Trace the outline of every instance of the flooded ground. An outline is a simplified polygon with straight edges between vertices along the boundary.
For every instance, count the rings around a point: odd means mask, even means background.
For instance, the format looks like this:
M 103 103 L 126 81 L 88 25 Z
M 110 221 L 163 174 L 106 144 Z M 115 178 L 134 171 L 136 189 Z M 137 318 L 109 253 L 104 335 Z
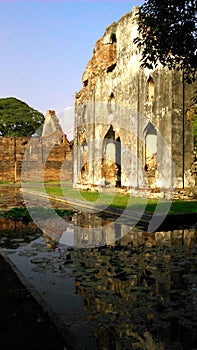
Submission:
M 4 209 L 20 205 L 22 204 L 24 200 L 23 199 L 22 193 L 21 193 L 19 185 L 17 186 L 18 185 L 9 186 L 0 184 L 0 210 L 4 210 Z
M 32 222 L 26 223 L 12 222 L 7 219 L 1 219 L 0 244 L 3 251 L 26 279 L 36 290 L 42 300 L 46 303 L 61 326 L 61 330 L 67 335 L 68 344 L 74 349 L 109 350 L 129 350 L 133 349 L 162 350 L 196 349 L 197 341 L 197 233 L 196 227 L 179 227 L 175 230 L 171 231 L 148 233 L 137 227 L 132 228 L 127 224 L 117 224 L 114 220 L 109 218 L 75 212 L 72 216 L 65 215 L 66 230 L 57 236 L 54 241 L 51 236 L 35 227 Z M 98 246 L 92 247 L 87 244 L 91 239 L 90 234 L 91 231 Z M 82 242 L 83 248 L 79 248 Z

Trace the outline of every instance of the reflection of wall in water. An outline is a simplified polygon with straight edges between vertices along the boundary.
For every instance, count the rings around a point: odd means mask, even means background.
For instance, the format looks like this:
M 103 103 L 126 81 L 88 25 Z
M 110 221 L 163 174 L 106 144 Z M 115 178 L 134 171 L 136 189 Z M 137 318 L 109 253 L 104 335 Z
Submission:
M 117 240 L 121 238 L 121 226 L 113 222 L 108 219 L 102 218 L 104 217 L 95 216 L 95 214 L 87 213 L 80 213 L 75 216 L 74 221 L 74 226 L 75 224 L 74 230 L 75 232 L 74 237 L 74 246 L 92 246 L 112 244 Z
M 96 245 L 121 244 L 121 245 L 132 244 L 132 246 L 136 246 L 140 244 L 141 240 L 143 241 L 146 235 L 147 244 L 152 244 L 152 242 L 156 243 L 161 244 L 173 245 L 174 243 L 178 245 L 185 244 L 190 244 L 190 243 L 195 235 L 195 229 L 187 229 L 177 230 L 162 232 L 148 233 L 139 229 L 135 227 L 133 228 L 128 225 L 119 224 L 115 221 L 110 221 L 110 219 L 104 218 L 91 213 L 81 213 L 76 214 L 73 220 L 74 224 L 74 246 Z M 121 242 L 116 242 L 121 238 Z
M 122 346 L 128 342 L 131 347 L 131 342 L 140 344 L 138 349 L 166 349 L 169 344 L 170 339 L 164 337 L 165 331 L 171 327 L 166 318 L 164 323 L 166 328 L 162 329 L 162 317 L 160 320 L 160 316 L 165 310 L 165 303 L 170 304 L 172 296 L 171 290 L 180 284 L 183 280 L 181 275 L 189 269 L 188 263 L 182 260 L 181 274 L 178 271 L 179 281 L 177 274 L 177 263 L 178 259 L 174 262 L 172 251 L 176 251 L 176 247 L 182 245 L 191 245 L 193 240 L 197 238 L 197 232 L 195 229 L 191 230 L 180 230 L 164 232 L 148 233 L 134 228 L 119 241 L 107 248 L 103 247 L 81 250 L 76 252 L 78 262 L 76 267 L 75 279 L 76 277 L 76 291 L 82 295 L 84 303 L 84 308 L 89 314 L 88 318 L 92 323 L 95 329 L 94 335 L 98 343 L 98 349 L 122 349 Z M 181 347 L 181 342 L 180 335 L 178 335 L 177 344 Z M 156 327 L 156 322 L 161 322 L 161 326 Z M 123 227 L 123 231 L 127 228 Z
M 15 230 L 15 231 L 23 229 L 37 228 L 36 224 L 32 221 L 28 223 L 28 224 L 21 221 L 15 220 L 7 219 L 0 217 L 0 233 L 2 229 L 3 230 Z

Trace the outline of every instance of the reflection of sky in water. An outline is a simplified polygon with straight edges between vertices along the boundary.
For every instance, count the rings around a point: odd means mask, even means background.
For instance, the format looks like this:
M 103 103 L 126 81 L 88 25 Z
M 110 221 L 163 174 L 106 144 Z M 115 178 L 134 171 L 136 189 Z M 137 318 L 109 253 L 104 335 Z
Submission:
M 128 231 L 128 226 L 114 224 L 114 232 L 112 226 L 108 226 L 108 235 L 121 238 L 108 247 L 102 246 L 95 248 L 81 249 L 73 248 L 74 242 L 80 240 L 80 233 L 71 223 L 59 238 L 59 242 L 52 241 L 46 234 L 29 243 L 20 247 L 8 255 L 10 260 L 37 291 L 39 295 L 61 321 L 64 326 L 72 332 L 87 349 L 109 350 L 114 349 L 126 350 L 135 349 L 168 349 L 173 346 L 191 349 L 197 340 L 195 331 L 197 324 L 196 316 L 197 306 L 197 233 L 195 229 L 185 229 L 163 232 L 148 233 L 136 228 L 131 229 L 128 235 L 123 233 Z M 96 338 L 96 346 L 91 334 Z
M 74 229 L 69 228 L 69 230 L 63 232 L 63 233 L 59 241 L 59 243 L 70 246 L 74 246 Z

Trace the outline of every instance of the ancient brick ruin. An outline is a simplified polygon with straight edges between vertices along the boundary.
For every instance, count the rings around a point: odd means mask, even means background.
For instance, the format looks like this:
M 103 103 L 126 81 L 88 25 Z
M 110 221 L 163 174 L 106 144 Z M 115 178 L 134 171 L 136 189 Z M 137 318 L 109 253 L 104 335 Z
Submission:
M 140 52 L 132 40 L 137 37 L 138 20 L 136 15 L 140 8 L 135 6 L 132 11 L 124 16 L 116 23 L 112 23 L 105 31 L 103 37 L 96 42 L 92 57 L 87 66 L 82 78 L 83 87 L 76 95 L 75 140 L 74 187 L 93 187 L 97 186 L 156 189 L 178 188 L 195 186 L 196 177 L 193 154 L 193 127 L 194 111 L 192 99 L 196 86 L 183 83 L 182 72 L 176 72 L 160 66 L 153 70 L 140 68 Z
M 67 180 L 72 181 L 72 152 L 70 143 L 67 139 L 60 126 L 54 111 L 48 111 L 45 120 L 43 127 L 42 137 L 0 137 L 0 181 L 9 181 L 13 182 L 28 181 L 42 181 L 41 175 L 44 181 L 63 180 Z

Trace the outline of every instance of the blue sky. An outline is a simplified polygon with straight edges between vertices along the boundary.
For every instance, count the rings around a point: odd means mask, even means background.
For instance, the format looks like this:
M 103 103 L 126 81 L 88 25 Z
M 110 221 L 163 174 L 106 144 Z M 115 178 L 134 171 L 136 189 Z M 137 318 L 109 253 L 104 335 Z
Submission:
M 0 97 L 7 97 L 12 96 L 20 99 L 24 101 L 34 108 L 39 110 L 45 114 L 48 109 L 53 109 L 58 113 L 62 112 L 67 106 L 73 105 L 75 92 L 81 90 L 81 77 L 86 65 L 91 57 L 95 42 L 103 35 L 105 28 L 113 22 L 119 20 L 123 15 L 131 10 L 133 6 L 143 4 L 141 0 L 121 1 L 117 0 L 93 1 L 43 1 L 39 0 L 25 1 L 16 0 L 14 1 L 0 1 L 0 50 L 1 54 L 0 59 L 0 74 L 1 78 L 0 89 Z

